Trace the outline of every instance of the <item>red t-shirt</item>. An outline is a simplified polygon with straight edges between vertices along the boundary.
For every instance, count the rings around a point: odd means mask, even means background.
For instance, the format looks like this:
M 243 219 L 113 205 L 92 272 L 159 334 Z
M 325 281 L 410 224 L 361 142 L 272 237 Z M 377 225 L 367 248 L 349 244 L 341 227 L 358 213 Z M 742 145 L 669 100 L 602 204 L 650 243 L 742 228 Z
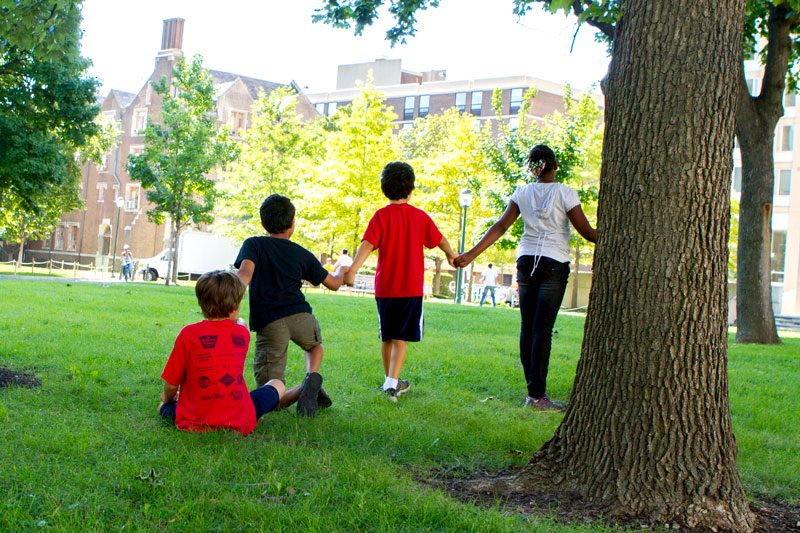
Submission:
M 256 425 L 255 410 L 243 376 L 243 370 L 250 340 L 250 333 L 246 327 L 227 319 L 223 320 L 207 320 L 184 327 L 179 334 L 161 377 L 169 383 L 180 387 L 180 395 L 176 410 L 175 426 L 183 430 L 198 432 L 227 428 L 246 434 L 250 433 Z
M 424 211 L 406 203 L 390 204 L 376 211 L 369 223 L 362 240 L 369 241 L 378 251 L 378 260 L 375 283 L 375 297 L 419 297 L 423 296 L 424 274 L 424 247 L 431 248 L 438 246 L 442 240 L 442 235 L 430 217 Z

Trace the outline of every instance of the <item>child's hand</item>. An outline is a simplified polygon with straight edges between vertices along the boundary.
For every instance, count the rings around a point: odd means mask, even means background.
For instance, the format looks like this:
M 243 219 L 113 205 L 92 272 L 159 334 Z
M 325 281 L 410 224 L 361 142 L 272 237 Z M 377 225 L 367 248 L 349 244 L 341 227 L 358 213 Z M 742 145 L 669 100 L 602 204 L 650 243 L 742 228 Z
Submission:
M 344 274 L 343 280 L 343 284 L 350 286 L 354 285 L 354 279 L 357 272 L 348 266 L 347 269 Z
M 458 268 L 456 262 L 456 261 L 458 257 L 454 254 L 452 255 L 447 255 L 447 261 L 450 266 L 454 268 Z
M 461 268 L 464 268 L 470 264 L 474 258 L 469 252 L 467 252 L 459 256 L 454 259 L 454 266 Z

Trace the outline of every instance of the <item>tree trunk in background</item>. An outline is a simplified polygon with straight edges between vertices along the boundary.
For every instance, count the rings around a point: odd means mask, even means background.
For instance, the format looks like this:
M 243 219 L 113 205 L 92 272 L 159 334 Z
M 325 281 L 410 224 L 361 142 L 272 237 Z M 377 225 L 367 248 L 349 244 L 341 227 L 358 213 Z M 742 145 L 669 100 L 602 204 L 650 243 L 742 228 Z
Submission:
M 575 310 L 578 306 L 579 280 L 579 273 L 581 250 L 580 241 L 576 243 L 575 254 L 576 252 L 575 263 L 575 267 L 573 279 L 572 295 L 571 308 Z
M 774 175 L 773 149 L 776 121 L 769 121 L 772 127 L 759 121 L 755 124 L 737 128 L 742 160 L 742 190 L 740 198 L 737 267 L 737 291 L 736 342 L 769 344 L 780 343 L 776 328 L 771 296 L 771 251 Z
M 435 264 L 435 270 L 433 279 L 432 290 L 432 295 L 438 295 L 440 290 L 441 280 L 441 268 L 443 263 L 442 259 L 438 257 L 434 257 L 433 260 Z
M 14 274 L 16 275 L 19 268 L 21 268 L 23 260 L 23 254 L 24 250 L 25 238 L 24 234 L 20 234 L 20 238 L 18 256 L 17 262 L 16 262 L 14 270 Z
M 777 124 L 784 112 L 782 102 L 792 45 L 790 34 L 795 15 L 786 3 L 777 7 L 769 6 L 767 59 L 760 94 L 756 97 L 749 95 L 743 64 L 740 69 L 738 90 L 739 102 L 736 120 L 736 134 L 739 140 L 742 163 L 742 188 L 740 200 L 737 266 L 737 326 L 736 343 L 780 344 L 776 328 L 771 298 L 771 250 L 774 183 L 774 135 Z
M 645 517 L 658 522 L 675 522 L 688 527 L 751 531 L 754 523 L 737 470 L 737 449 L 730 421 L 727 374 L 726 276 L 734 123 L 744 10 L 744 0 L 721 0 L 708 9 L 691 0 L 629 0 L 615 34 L 613 56 L 606 82 L 606 124 L 598 217 L 599 241 L 595 252 L 593 282 L 583 345 L 569 407 L 559 428 L 510 484 L 511 490 L 548 487 L 577 492 L 615 515 Z

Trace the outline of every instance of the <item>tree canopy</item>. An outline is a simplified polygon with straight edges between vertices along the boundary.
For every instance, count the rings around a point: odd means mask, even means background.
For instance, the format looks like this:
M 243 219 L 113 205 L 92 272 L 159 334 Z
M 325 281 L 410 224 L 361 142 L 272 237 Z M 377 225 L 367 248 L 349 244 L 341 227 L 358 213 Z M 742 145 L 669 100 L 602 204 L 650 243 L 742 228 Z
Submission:
M 128 170 L 132 178 L 141 182 L 151 206 L 147 213 L 150 220 L 162 224 L 168 216 L 171 223 L 172 248 L 176 250 L 178 235 L 187 223 L 209 223 L 213 221 L 217 192 L 215 183 L 209 174 L 217 167 L 225 165 L 236 157 L 238 147 L 229 137 L 227 129 L 218 130 L 216 126 L 215 91 L 210 74 L 203 68 L 201 56 L 196 56 L 189 62 L 182 58 L 177 61 L 170 80 L 165 76 L 153 84 L 154 91 L 163 97 L 159 122 L 149 121 L 144 131 L 145 145 L 143 153 L 129 157 Z M 172 253 L 173 267 L 173 282 L 177 279 L 176 262 Z

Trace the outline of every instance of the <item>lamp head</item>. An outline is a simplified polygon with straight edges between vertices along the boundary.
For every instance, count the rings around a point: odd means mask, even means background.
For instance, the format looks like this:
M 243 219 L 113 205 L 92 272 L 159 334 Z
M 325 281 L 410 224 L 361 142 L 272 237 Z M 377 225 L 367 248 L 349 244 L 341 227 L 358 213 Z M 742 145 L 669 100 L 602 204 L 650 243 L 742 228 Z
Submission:
M 459 200 L 460 206 L 465 208 L 470 206 L 472 201 L 472 192 L 468 189 L 463 189 L 459 194 Z

